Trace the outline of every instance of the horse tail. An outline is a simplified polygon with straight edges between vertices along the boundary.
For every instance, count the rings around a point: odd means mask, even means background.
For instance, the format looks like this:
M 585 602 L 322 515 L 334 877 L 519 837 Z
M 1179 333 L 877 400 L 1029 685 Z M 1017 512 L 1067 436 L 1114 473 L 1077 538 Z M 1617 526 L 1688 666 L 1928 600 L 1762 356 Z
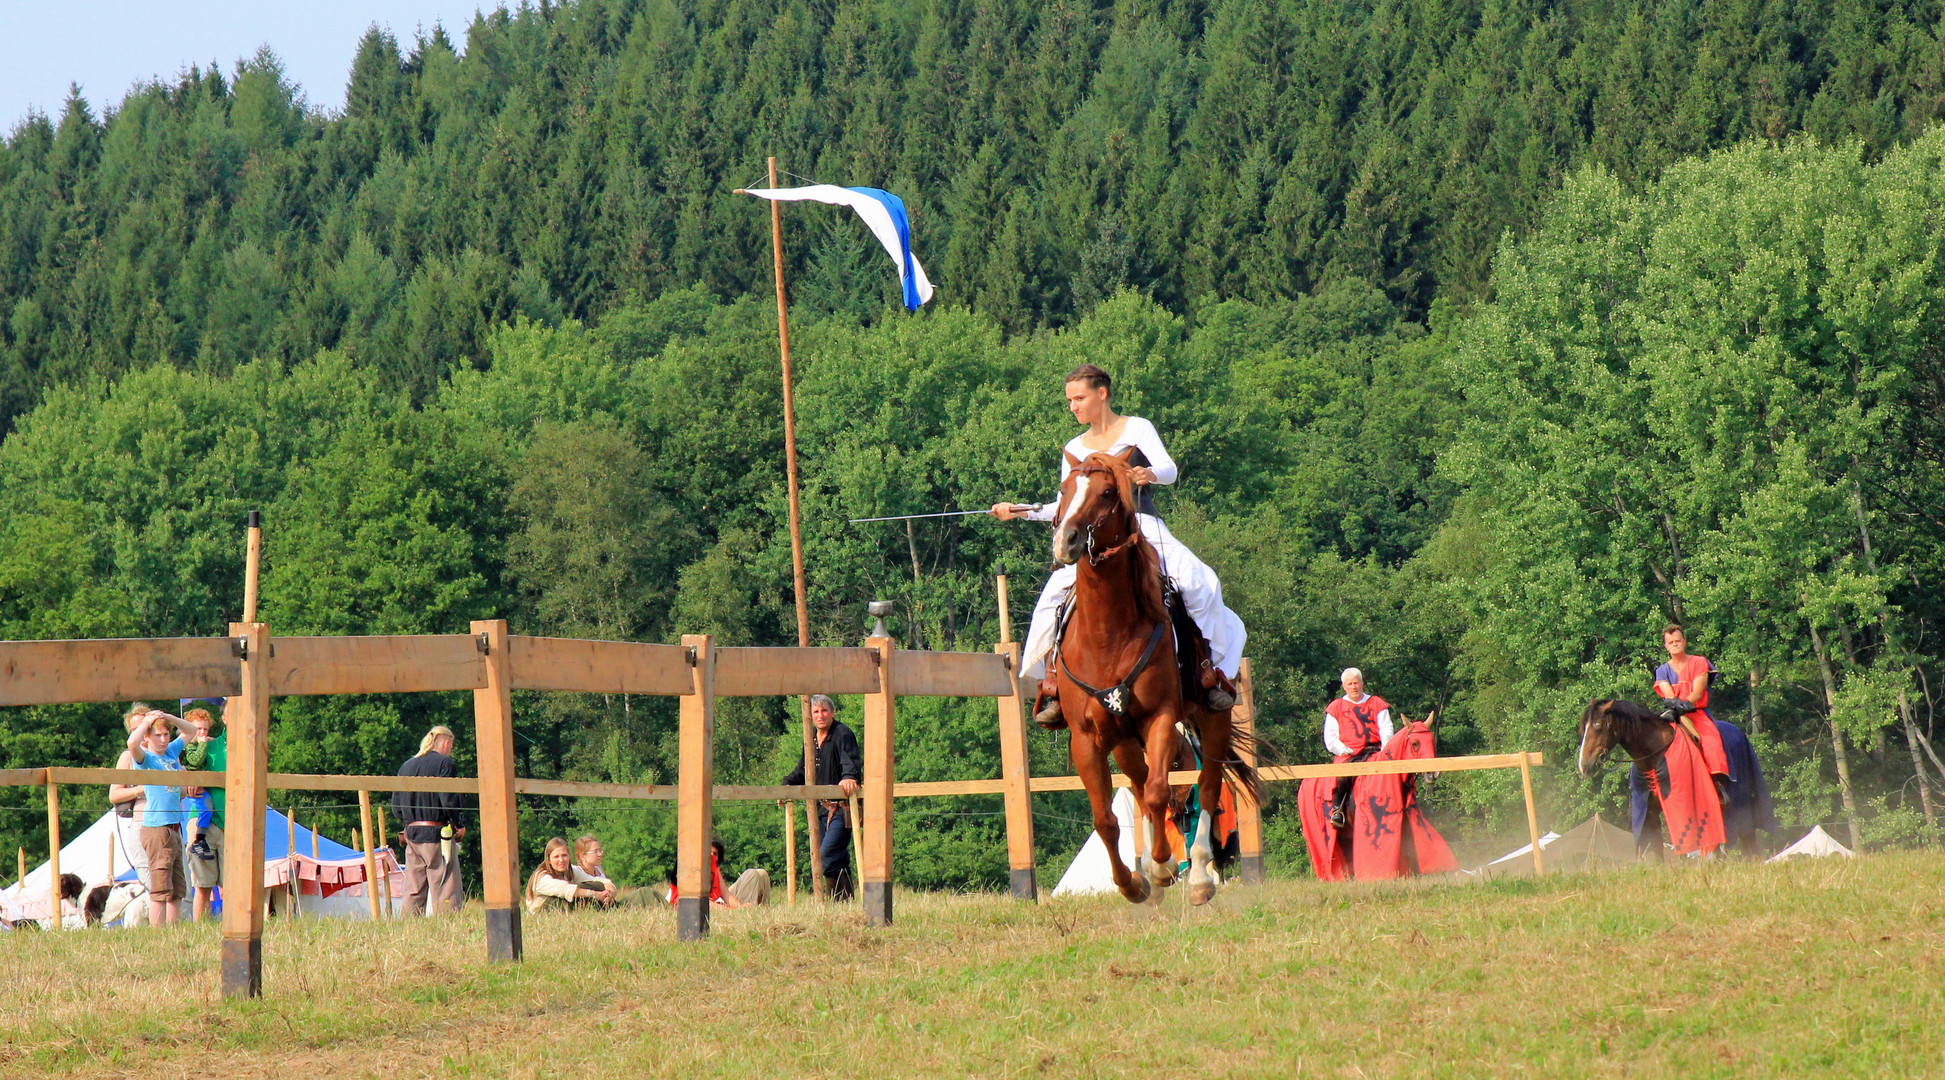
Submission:
M 1253 760 L 1264 746 L 1253 730 L 1235 728 L 1232 724 L 1230 732 L 1230 755 L 1222 764 L 1222 770 L 1235 789 L 1246 792 L 1254 803 L 1260 806 L 1263 800 L 1263 780 L 1256 766 L 1244 759 L 1244 754 Z

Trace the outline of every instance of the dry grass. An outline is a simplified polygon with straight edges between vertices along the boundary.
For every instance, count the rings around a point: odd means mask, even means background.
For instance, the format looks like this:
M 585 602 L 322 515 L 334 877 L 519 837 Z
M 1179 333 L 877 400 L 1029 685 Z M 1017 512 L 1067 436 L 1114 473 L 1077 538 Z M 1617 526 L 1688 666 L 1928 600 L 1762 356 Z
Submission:
M 1414 883 L 1336 888 L 1301 881 L 1226 893 L 1211 910 L 1137 909 L 1106 899 L 1019 906 L 1003 898 L 899 894 L 896 928 L 871 932 L 853 908 L 720 912 L 707 944 L 677 944 L 667 911 L 528 919 L 524 965 L 487 968 L 479 912 L 427 923 L 274 925 L 265 940 L 267 998 L 228 1008 L 217 1002 L 215 929 L 0 937 L 0 1075 L 311 1076 L 891 1076 L 1200 1074 L 1229 1076 L 1916 1075 L 1945 1073 L 1945 923 L 1937 855 L 1902 852 L 1840 863 L 1708 866 L 1467 886 Z

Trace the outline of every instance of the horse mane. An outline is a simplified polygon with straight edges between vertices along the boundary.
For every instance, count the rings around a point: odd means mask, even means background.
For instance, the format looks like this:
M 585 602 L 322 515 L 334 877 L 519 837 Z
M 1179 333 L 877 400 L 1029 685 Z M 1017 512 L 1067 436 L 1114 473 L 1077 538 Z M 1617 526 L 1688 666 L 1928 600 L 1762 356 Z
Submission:
M 1096 465 L 1108 471 L 1114 478 L 1123 514 L 1136 541 L 1129 549 L 1135 562 L 1136 596 L 1138 606 L 1145 614 L 1165 624 L 1170 622 L 1161 586 L 1162 568 L 1159 554 L 1140 531 L 1137 514 L 1136 484 L 1132 476 L 1134 466 L 1120 455 L 1096 451 L 1085 460 L 1087 464 Z
M 1581 717 L 1580 729 L 1583 733 L 1596 714 L 1605 708 L 1616 727 L 1626 729 L 1626 735 L 1619 731 L 1614 734 L 1614 745 L 1618 746 L 1644 728 L 1653 731 L 1663 726 L 1663 718 L 1660 710 L 1623 699 L 1594 699 L 1589 702 Z
M 1590 709 L 1599 704 L 1607 704 L 1616 718 L 1632 723 L 1659 722 L 1661 718 L 1661 710 L 1651 708 L 1623 699 L 1608 699 L 1590 704 Z

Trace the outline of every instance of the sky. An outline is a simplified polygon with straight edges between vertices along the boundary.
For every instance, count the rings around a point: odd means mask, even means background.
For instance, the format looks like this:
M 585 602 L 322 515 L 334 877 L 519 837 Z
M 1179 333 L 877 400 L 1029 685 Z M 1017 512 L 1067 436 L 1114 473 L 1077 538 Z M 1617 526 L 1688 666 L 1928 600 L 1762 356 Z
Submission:
M 501 6 L 492 0 L 69 0 L 0 0 L 0 137 L 11 132 L 32 108 L 58 118 L 71 83 L 77 83 L 96 115 L 119 103 L 132 84 L 155 78 L 170 79 L 189 66 L 218 62 L 225 75 L 267 43 L 312 106 L 334 111 L 342 109 L 351 62 L 359 40 L 372 23 L 389 28 L 407 51 L 417 31 L 442 23 L 458 47 L 464 47 L 464 31 L 477 9 Z

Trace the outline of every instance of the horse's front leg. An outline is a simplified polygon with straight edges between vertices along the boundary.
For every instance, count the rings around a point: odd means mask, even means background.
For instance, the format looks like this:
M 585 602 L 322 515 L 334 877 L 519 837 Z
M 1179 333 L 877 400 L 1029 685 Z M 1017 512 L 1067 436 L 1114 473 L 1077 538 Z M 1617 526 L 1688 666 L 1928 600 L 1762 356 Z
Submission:
M 1666 863 L 1666 850 L 1663 825 L 1664 816 L 1660 800 L 1651 788 L 1647 797 L 1645 821 L 1641 836 L 1637 844 L 1637 857 L 1661 863 Z
M 1106 756 L 1094 739 L 1075 726 L 1070 741 L 1070 758 L 1090 801 L 1095 831 L 1105 847 L 1113 879 L 1118 890 L 1130 903 L 1142 903 L 1148 899 L 1150 892 L 1149 884 L 1125 865 L 1119 853 L 1119 825 L 1113 813 L 1114 790 Z
M 1148 811 L 1148 761 L 1142 752 L 1142 743 L 1131 738 L 1114 743 L 1114 765 L 1120 765 L 1120 773 L 1128 777 L 1128 787 L 1134 799 L 1134 835 L 1130 844 L 1134 850 L 1134 869 L 1138 878 L 1146 878 L 1151 885 L 1165 889 L 1171 882 L 1155 878 L 1155 857 L 1150 845 L 1144 844 L 1144 832 L 1151 836 L 1155 830 L 1155 815 Z M 1151 893 L 1148 899 L 1162 899 Z
M 1169 713 L 1161 713 L 1145 721 L 1141 743 L 1131 740 L 1117 747 L 1116 759 L 1128 776 L 1148 827 L 1148 863 L 1143 869 L 1149 881 L 1159 889 L 1166 889 L 1177 880 L 1175 856 L 1166 836 L 1170 796 L 1168 775 L 1178 749 L 1174 722 Z
M 1215 883 L 1210 867 L 1213 860 L 1213 834 L 1215 826 L 1215 808 L 1220 806 L 1222 763 L 1228 759 L 1232 750 L 1229 714 L 1202 712 L 1199 728 L 1203 757 L 1198 782 L 1199 815 L 1196 825 L 1196 838 L 1190 848 L 1189 899 L 1192 905 L 1206 904 L 1215 896 Z

